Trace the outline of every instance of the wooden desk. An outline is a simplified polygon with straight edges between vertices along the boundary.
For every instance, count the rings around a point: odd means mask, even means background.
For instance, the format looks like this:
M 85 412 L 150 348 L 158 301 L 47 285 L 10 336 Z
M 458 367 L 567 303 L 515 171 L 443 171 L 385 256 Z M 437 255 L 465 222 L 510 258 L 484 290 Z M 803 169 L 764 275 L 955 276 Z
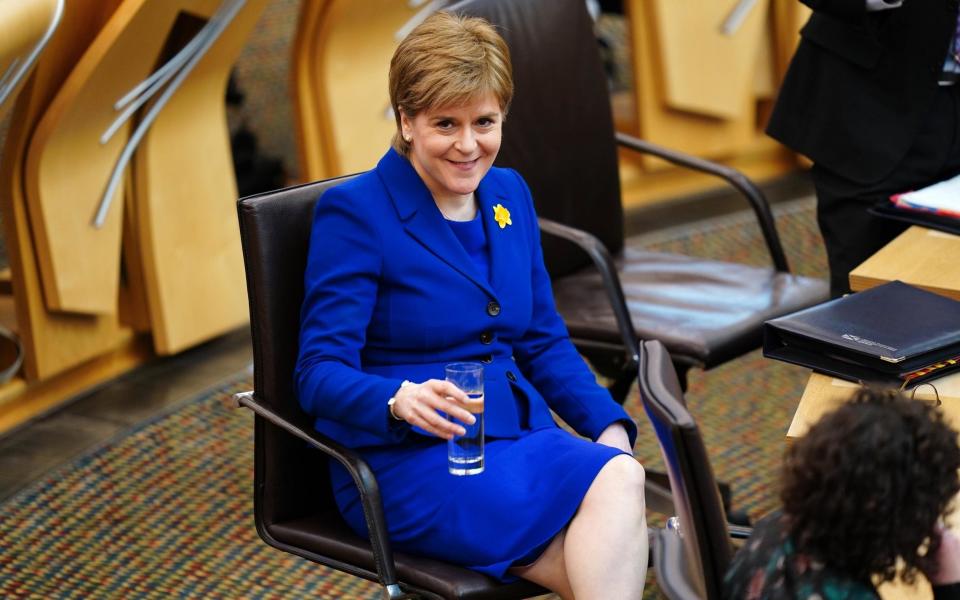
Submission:
M 913 226 L 896 238 L 850 273 L 851 290 L 860 291 L 897 279 L 906 283 L 943 295 L 960 300 L 960 270 L 956 264 L 956 257 L 960 255 L 960 236 L 921 227 Z
M 825 414 L 848 400 L 857 387 L 857 384 L 812 372 L 787 434 L 788 443 L 804 435 L 812 424 Z M 953 428 L 960 429 L 960 373 L 956 373 L 934 381 L 940 396 L 942 410 L 946 420 Z M 920 580 L 913 586 L 908 586 L 902 583 L 887 583 L 879 588 L 880 596 L 885 600 L 912 600 L 932 598 L 932 592 L 926 580 Z M 929 386 L 924 385 L 917 388 L 916 398 L 920 401 L 935 401 L 935 396 Z M 955 514 L 951 526 L 956 531 L 960 532 L 960 525 Z
M 847 401 L 858 386 L 857 384 L 817 373 L 812 373 L 809 379 L 787 434 L 788 442 L 804 435 L 812 424 L 826 413 Z M 949 424 L 960 431 L 960 371 L 933 381 L 942 402 L 941 408 Z M 915 398 L 924 401 L 934 402 L 936 397 L 929 384 L 917 387 Z

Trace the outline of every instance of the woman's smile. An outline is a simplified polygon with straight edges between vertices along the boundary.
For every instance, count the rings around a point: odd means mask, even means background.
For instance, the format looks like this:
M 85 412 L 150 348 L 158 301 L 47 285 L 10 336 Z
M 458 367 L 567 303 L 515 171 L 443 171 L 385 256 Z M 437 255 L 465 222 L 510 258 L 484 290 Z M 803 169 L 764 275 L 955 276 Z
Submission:
M 409 159 L 439 206 L 462 203 L 473 193 L 494 162 L 501 144 L 503 114 L 495 95 L 487 94 L 461 104 L 424 110 L 412 117 L 400 112 L 403 134 L 410 144 Z
M 448 160 L 451 164 L 458 169 L 465 171 L 468 171 L 474 168 L 478 164 L 478 159 L 474 159 L 467 161 L 460 161 L 449 159 Z

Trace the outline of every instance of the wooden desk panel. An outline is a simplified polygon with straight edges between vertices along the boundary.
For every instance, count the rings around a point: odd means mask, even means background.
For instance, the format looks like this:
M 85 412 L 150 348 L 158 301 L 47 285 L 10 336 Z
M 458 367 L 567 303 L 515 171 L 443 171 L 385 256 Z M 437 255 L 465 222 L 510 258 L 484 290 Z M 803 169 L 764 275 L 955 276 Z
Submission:
M 120 275 L 120 257 L 123 203 L 123 186 L 115 193 L 111 210 L 101 228 L 94 228 L 91 223 L 111 172 L 129 136 L 130 124 L 125 125 L 108 141 L 101 143 L 100 136 L 119 115 L 113 104 L 150 74 L 180 7 L 172 3 L 141 0 L 131 0 L 120 5 L 63 82 L 33 133 L 28 150 L 25 174 L 28 208 L 46 304 L 51 311 L 107 315 L 116 314 Z
M 31 3 L 20 0 L 0 0 L 0 71 L 3 75 L 4 87 L 10 83 L 13 73 L 19 73 L 23 64 L 47 31 L 54 17 L 56 8 L 56 0 L 35 0 Z M 16 97 L 17 90 L 13 89 L 0 107 L 0 118 L 4 117 L 12 104 L 12 99 Z M 20 88 L 29 74 L 25 72 L 16 86 Z
M 960 301 L 960 269 L 957 265 L 957 258 L 960 254 L 960 236 L 921 227 L 913 226 L 892 241 L 866 261 L 854 269 L 850 275 L 851 288 L 855 291 L 861 291 L 894 280 L 898 280 Z
M 659 45 L 665 104 L 672 108 L 723 119 L 741 119 L 753 113 L 749 108 L 754 98 L 755 72 L 760 64 L 773 69 L 773 62 L 759 59 L 770 58 L 772 53 L 768 51 L 760 52 L 761 44 L 768 41 L 768 2 L 760 2 L 753 8 L 737 30 L 728 36 L 720 31 L 720 25 L 740 0 L 698 0 L 683 2 L 672 0 L 652 0 L 649 5 Z
M 732 109 L 737 118 L 719 118 L 714 115 L 678 110 L 669 104 L 664 82 L 668 80 L 667 70 L 677 67 L 661 59 L 666 45 L 678 42 L 668 35 L 664 40 L 657 29 L 665 25 L 664 20 L 655 18 L 654 12 L 646 3 L 633 1 L 628 7 L 630 36 L 633 47 L 633 68 L 637 115 L 638 135 L 644 139 L 702 157 L 714 159 L 751 153 L 755 143 L 764 137 L 755 123 L 756 105 L 750 92 L 735 95 L 742 104 Z M 644 156 L 640 159 L 645 171 L 655 171 L 670 168 L 667 163 L 654 157 Z M 722 71 L 726 67 L 714 65 Z
M 297 134 L 301 160 L 300 177 L 308 181 L 367 170 L 377 162 L 390 141 L 396 127 L 390 106 L 387 84 L 390 59 L 398 43 L 395 33 L 417 13 L 408 3 L 391 0 L 316 0 L 302 3 L 292 60 L 295 113 L 298 120 Z
M 268 0 L 249 0 L 168 102 L 141 143 L 134 161 L 134 204 L 137 238 L 155 351 L 162 355 L 176 353 L 243 325 L 248 320 L 248 304 L 244 289 L 244 272 L 236 214 L 237 191 L 223 99 L 231 66 L 265 7 Z
M 855 383 L 812 372 L 787 434 L 788 441 L 804 435 L 811 425 L 817 421 L 826 413 L 838 407 L 848 400 L 853 393 L 859 386 Z M 960 430 L 960 373 L 956 373 L 932 381 L 936 388 L 942 403 L 941 407 L 948 422 L 955 428 Z M 915 399 L 931 402 L 936 401 L 936 395 L 929 385 L 922 385 L 917 388 Z
M 72 69 L 78 56 L 82 55 L 120 1 L 73 0 L 66 3 L 61 24 L 20 94 L 10 122 L 0 164 L 0 205 L 11 269 L 18 334 L 23 342 L 25 351 L 24 372 L 28 382 L 55 375 L 127 343 L 131 336 L 118 322 L 115 315 L 83 316 L 53 313 L 46 310 L 32 230 L 28 219 L 23 177 L 25 156 L 33 130 Z

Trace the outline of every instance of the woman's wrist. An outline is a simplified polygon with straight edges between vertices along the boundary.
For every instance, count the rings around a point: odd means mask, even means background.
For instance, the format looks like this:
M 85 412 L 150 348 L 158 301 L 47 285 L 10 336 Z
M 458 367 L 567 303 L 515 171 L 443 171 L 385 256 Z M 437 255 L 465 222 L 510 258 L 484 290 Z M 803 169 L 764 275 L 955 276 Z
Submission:
M 387 401 L 388 410 L 390 417 L 397 421 L 401 421 L 405 420 L 396 414 L 395 408 L 398 396 L 399 391 L 405 387 L 414 383 L 408 380 L 404 380 L 399 387 L 392 397 Z
M 631 451 L 629 436 L 623 424 L 619 421 L 615 421 L 606 427 L 597 438 L 596 442 L 616 448 L 627 452 Z

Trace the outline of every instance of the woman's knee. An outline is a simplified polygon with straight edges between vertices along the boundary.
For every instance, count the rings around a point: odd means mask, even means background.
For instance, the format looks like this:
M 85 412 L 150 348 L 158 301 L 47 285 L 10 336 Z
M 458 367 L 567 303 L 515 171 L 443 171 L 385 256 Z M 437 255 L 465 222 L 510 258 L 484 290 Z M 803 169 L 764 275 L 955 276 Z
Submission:
M 610 460 L 607 465 L 610 469 L 610 476 L 628 486 L 642 490 L 645 483 L 645 471 L 642 465 L 634 457 L 623 454 Z
M 628 502 L 634 502 L 638 500 L 642 503 L 645 480 L 645 472 L 641 464 L 633 457 L 626 455 L 620 455 L 610 460 L 599 472 L 585 499 L 585 502 L 596 499 L 608 502 L 614 498 L 621 498 Z

